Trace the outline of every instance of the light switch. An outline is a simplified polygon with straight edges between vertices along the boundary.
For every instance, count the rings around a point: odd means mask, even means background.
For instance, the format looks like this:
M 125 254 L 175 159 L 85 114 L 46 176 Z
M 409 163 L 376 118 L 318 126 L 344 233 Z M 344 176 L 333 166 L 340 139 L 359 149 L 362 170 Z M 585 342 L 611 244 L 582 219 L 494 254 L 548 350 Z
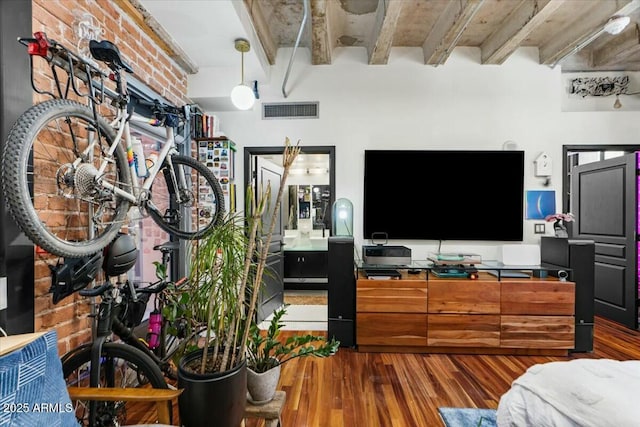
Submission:
M 537 223 L 535 224 L 534 225 L 534 233 L 537 234 L 544 234 L 545 232 L 545 223 Z

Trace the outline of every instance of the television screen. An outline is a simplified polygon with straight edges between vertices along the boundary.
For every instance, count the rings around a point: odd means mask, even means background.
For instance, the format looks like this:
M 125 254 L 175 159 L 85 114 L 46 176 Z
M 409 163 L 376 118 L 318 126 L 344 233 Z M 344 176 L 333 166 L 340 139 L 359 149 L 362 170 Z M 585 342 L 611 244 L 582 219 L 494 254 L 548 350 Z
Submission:
M 364 196 L 363 219 L 365 239 L 371 239 L 373 233 L 386 233 L 388 239 L 419 240 L 456 240 L 519 241 L 523 239 L 524 151 L 443 151 L 421 150 L 365 150 Z

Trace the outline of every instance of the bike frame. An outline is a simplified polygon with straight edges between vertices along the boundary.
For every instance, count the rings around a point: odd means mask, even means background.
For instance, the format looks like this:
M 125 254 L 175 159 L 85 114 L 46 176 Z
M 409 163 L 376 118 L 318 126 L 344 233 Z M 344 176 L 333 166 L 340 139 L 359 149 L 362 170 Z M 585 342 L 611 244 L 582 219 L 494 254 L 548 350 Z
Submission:
M 130 121 L 141 123 L 154 124 L 157 119 L 150 119 L 137 115 L 127 115 L 126 109 L 119 109 L 116 119 L 109 124 L 118 132 L 107 152 L 108 156 L 102 160 L 96 179 L 101 186 L 112 191 L 118 196 L 126 199 L 135 205 L 139 205 L 147 199 L 141 196 L 148 193 L 156 176 L 165 160 L 170 165 L 171 177 L 174 185 L 177 189 L 179 184 L 186 187 L 186 179 L 181 169 L 178 177 L 175 176 L 175 172 L 172 166 L 171 157 L 178 153 L 175 143 L 175 137 L 173 127 L 165 126 L 166 134 L 162 148 L 154 165 L 150 168 L 148 176 L 144 180 L 141 185 L 133 163 L 130 164 L 129 172 L 133 191 L 129 192 L 118 187 L 113 183 L 105 181 L 102 177 L 118 145 L 124 139 L 127 151 L 131 149 Z M 96 138 L 82 154 L 86 156 L 98 143 Z M 82 155 L 74 163 L 75 168 L 82 162 Z M 180 195 L 176 194 L 179 203 Z

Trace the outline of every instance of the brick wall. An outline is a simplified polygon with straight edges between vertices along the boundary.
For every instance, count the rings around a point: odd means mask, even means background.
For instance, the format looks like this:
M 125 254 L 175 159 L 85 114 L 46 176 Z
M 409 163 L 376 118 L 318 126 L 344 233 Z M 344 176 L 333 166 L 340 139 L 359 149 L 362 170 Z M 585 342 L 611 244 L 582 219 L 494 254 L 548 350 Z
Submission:
M 92 15 L 94 23 L 100 26 L 104 31 L 102 38 L 111 41 L 117 45 L 121 53 L 134 70 L 134 76 L 168 100 L 179 106 L 189 101 L 186 97 L 187 74 L 141 30 L 135 24 L 112 0 L 33 0 L 33 31 L 44 31 L 48 37 L 54 39 L 70 48 L 78 44 L 73 25 L 76 16 L 73 12 L 87 12 Z M 36 254 L 35 267 L 35 331 L 43 331 L 56 328 L 59 339 L 59 352 L 62 354 L 90 340 L 91 336 L 89 312 L 90 308 L 87 299 L 74 294 L 54 305 L 49 290 L 51 283 L 51 275 L 48 265 L 55 264 L 58 258 Z M 37 82 L 53 90 L 53 85 L 48 67 L 42 61 L 38 66 Z M 45 98 L 34 95 L 34 102 Z

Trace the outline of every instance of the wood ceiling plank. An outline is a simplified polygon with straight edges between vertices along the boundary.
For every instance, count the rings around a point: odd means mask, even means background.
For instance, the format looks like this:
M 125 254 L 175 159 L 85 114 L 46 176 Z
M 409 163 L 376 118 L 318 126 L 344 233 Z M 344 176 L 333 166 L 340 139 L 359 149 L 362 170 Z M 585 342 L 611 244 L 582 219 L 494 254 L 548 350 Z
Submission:
M 597 2 L 593 2 L 593 7 L 589 9 L 581 16 L 576 19 L 570 28 L 565 28 L 545 45 L 539 47 L 539 61 L 541 64 L 554 65 L 586 41 L 595 37 L 602 32 L 603 27 L 610 17 L 616 15 L 628 15 L 640 7 L 640 0 L 635 0 L 631 1 L 625 0 L 604 0 Z
M 328 10 L 328 4 L 327 0 L 311 0 L 311 17 L 312 39 L 311 45 L 312 47 L 312 65 L 322 65 L 331 64 L 332 60 L 332 56 L 327 12 Z
M 484 0 L 461 0 L 449 2 L 435 24 L 422 46 L 425 60 L 425 64 L 436 65 L 443 64 L 449 56 L 456 45 L 457 41 L 473 16 L 482 5 Z
M 637 23 L 624 31 L 618 36 L 605 45 L 592 52 L 592 67 L 604 67 L 602 66 L 617 64 L 624 61 L 628 61 L 629 57 L 636 56 L 640 53 L 640 29 Z
M 527 0 L 521 3 L 507 18 L 481 45 L 481 60 L 482 64 L 502 64 L 514 51 L 520 47 L 523 41 L 535 30 L 554 14 L 557 10 L 566 0 L 533 1 Z
M 403 0 L 379 0 L 377 9 L 375 26 L 372 34 L 370 38 L 369 51 L 369 65 L 387 64 L 389 57 L 398 21 L 404 2 Z
M 270 30 L 269 28 L 269 24 L 266 20 L 260 4 L 257 0 L 244 0 L 243 3 L 252 22 L 257 35 L 260 42 L 270 65 L 274 65 L 276 60 L 277 48 Z

